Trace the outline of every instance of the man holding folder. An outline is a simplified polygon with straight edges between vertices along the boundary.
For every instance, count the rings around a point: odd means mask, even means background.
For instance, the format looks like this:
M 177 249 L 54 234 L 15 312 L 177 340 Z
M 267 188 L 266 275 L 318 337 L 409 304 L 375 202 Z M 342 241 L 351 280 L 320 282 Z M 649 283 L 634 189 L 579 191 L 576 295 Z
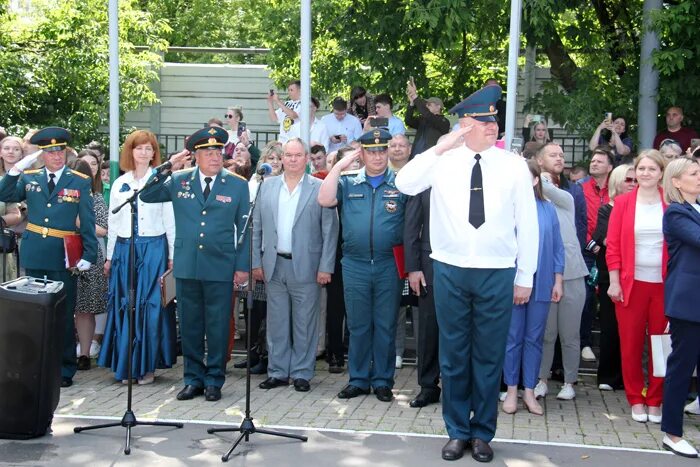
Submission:
M 96 261 L 97 245 L 93 199 L 91 191 L 92 181 L 90 177 L 66 167 L 66 147 L 71 138 L 69 132 L 63 128 L 49 127 L 39 131 L 32 136 L 30 143 L 38 146 L 41 150 L 19 161 L 0 181 L 0 202 L 18 202 L 26 200 L 27 205 L 28 221 L 20 252 L 20 262 L 29 276 L 63 282 L 66 295 L 62 308 L 65 318 L 64 336 L 61 375 L 61 387 L 72 386 L 72 379 L 77 369 L 73 313 L 75 307 L 77 288 L 77 276 L 67 268 L 64 238 L 79 234 L 82 240 L 82 253 L 73 270 L 86 271 Z M 40 154 L 44 157 L 45 168 L 28 170 Z M 76 228 L 76 217 L 80 222 Z

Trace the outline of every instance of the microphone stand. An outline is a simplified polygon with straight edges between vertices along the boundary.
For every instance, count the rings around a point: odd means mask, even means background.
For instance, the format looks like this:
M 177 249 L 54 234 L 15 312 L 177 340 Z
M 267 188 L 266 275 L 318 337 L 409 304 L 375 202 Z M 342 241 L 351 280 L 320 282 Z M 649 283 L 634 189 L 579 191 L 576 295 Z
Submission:
M 237 431 L 241 433 L 226 454 L 221 457 L 222 462 L 227 462 L 235 449 L 244 438 L 247 443 L 251 434 L 260 433 L 275 436 L 300 440 L 305 442 L 309 439 L 306 436 L 280 432 L 264 429 L 255 428 L 251 414 L 250 403 L 251 380 L 250 365 L 252 353 L 251 352 L 251 334 L 250 329 L 246 329 L 246 336 L 247 355 L 246 370 L 245 411 L 245 416 L 239 428 L 211 428 L 207 429 L 207 433 L 211 434 L 221 432 L 233 432 Z M 265 178 L 261 176 L 260 184 L 259 184 L 253 201 L 250 206 L 249 213 L 237 243 L 237 251 L 242 247 L 246 231 L 249 235 L 249 247 L 248 251 L 249 259 L 249 278 L 246 293 L 246 318 L 248 323 L 251 323 L 251 315 L 253 300 L 253 277 L 252 273 L 253 231 L 253 213 Z
M 135 316 L 135 279 L 136 275 L 135 256 L 135 237 L 137 233 L 137 204 L 138 196 L 142 190 L 134 190 L 133 194 L 123 203 L 111 211 L 114 215 L 128 204 L 131 205 L 131 237 L 129 243 L 129 275 L 128 279 L 129 287 L 129 296 L 127 318 L 129 322 L 128 331 L 127 397 L 127 407 L 121 421 L 117 422 L 74 428 L 75 433 L 91 430 L 120 426 L 126 428 L 124 454 L 128 456 L 131 452 L 131 429 L 139 425 L 156 426 L 167 426 L 179 428 L 183 428 L 183 423 L 163 422 L 145 422 L 137 420 L 132 409 L 132 394 L 133 384 L 132 380 L 133 372 L 132 366 L 135 326 L 134 320 Z M 158 174 L 145 185 L 144 189 L 156 183 L 162 174 Z

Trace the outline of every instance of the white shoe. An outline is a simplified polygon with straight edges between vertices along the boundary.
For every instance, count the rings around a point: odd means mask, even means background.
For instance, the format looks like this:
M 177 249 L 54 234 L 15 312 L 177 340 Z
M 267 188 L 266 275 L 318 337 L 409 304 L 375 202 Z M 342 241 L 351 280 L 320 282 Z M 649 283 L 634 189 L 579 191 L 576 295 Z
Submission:
M 403 358 L 400 356 L 396 356 L 395 367 L 397 369 L 401 369 L 403 365 Z
M 94 340 L 92 340 L 89 354 L 90 358 L 97 358 L 99 355 L 101 348 L 101 344 Z
M 652 406 L 647 408 L 647 415 L 648 421 L 653 423 L 660 424 L 662 420 L 662 414 L 661 407 L 654 407 Z M 653 412 L 651 411 L 655 412 L 657 413 L 651 413 Z
M 581 357 L 583 361 L 591 362 L 595 362 L 596 361 L 596 357 L 591 348 L 591 347 L 587 346 L 582 349 L 581 353 Z
M 80 343 L 77 343 L 76 348 L 76 357 L 78 357 L 82 354 L 80 352 L 81 348 Z
M 501 402 L 505 401 L 507 394 L 507 392 L 499 392 L 499 401 Z
M 599 388 L 600 391 L 612 391 L 614 390 L 611 385 L 605 384 L 599 384 L 598 388 Z
M 648 416 L 645 410 L 641 413 L 635 413 L 633 409 L 631 407 L 631 415 L 633 420 L 637 422 L 644 423 L 648 422 Z
M 561 389 L 557 396 L 557 399 L 562 400 L 573 400 L 576 396 L 575 391 L 572 384 L 568 383 L 564 383 L 564 384 Z
M 547 383 L 541 380 L 539 380 L 535 388 L 534 389 L 534 394 L 536 398 L 537 399 L 546 397 L 548 393 L 548 388 Z
M 694 401 L 685 406 L 684 411 L 685 413 L 695 415 L 700 415 L 700 404 L 698 399 L 697 397 Z
M 694 458 L 698 458 L 698 451 L 684 439 L 682 439 L 675 444 L 666 434 L 664 436 L 662 444 L 665 449 L 683 457 Z

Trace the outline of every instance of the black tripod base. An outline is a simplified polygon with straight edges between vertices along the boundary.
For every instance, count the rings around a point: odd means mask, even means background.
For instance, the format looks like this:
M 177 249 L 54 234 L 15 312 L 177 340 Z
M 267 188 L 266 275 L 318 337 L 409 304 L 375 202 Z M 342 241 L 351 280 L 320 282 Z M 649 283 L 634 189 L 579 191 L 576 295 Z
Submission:
M 240 435 L 226 454 L 222 456 L 222 462 L 227 462 L 229 459 L 231 454 L 244 438 L 247 443 L 251 434 L 257 433 L 299 440 L 305 442 L 309 439 L 306 436 L 280 432 L 263 429 L 257 429 L 254 424 L 252 418 L 246 417 L 242 422 L 239 428 L 213 428 L 207 429 L 207 433 L 211 434 L 219 432 L 240 432 Z
M 146 426 L 165 426 L 179 428 L 183 428 L 183 424 L 175 422 L 141 422 L 137 420 L 132 410 L 127 410 L 120 422 L 116 422 L 82 427 L 74 427 L 74 433 L 79 433 L 83 431 L 87 431 L 120 426 L 126 428 L 126 433 L 124 453 L 125 455 L 129 455 L 131 451 L 130 440 L 131 442 L 131 428 L 139 425 Z

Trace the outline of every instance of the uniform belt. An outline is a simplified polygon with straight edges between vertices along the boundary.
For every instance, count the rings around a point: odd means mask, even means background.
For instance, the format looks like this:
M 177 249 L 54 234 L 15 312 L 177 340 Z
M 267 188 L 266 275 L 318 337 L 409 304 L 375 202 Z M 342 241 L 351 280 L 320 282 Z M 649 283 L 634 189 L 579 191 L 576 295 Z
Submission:
M 26 230 L 36 233 L 40 234 L 44 237 L 51 236 L 51 237 L 62 238 L 73 235 L 78 234 L 74 231 L 67 231 L 45 227 L 42 227 L 31 223 L 27 223 Z
M 278 256 L 288 260 L 291 260 L 292 258 L 292 254 L 290 253 L 279 253 L 278 251 L 277 256 Z

